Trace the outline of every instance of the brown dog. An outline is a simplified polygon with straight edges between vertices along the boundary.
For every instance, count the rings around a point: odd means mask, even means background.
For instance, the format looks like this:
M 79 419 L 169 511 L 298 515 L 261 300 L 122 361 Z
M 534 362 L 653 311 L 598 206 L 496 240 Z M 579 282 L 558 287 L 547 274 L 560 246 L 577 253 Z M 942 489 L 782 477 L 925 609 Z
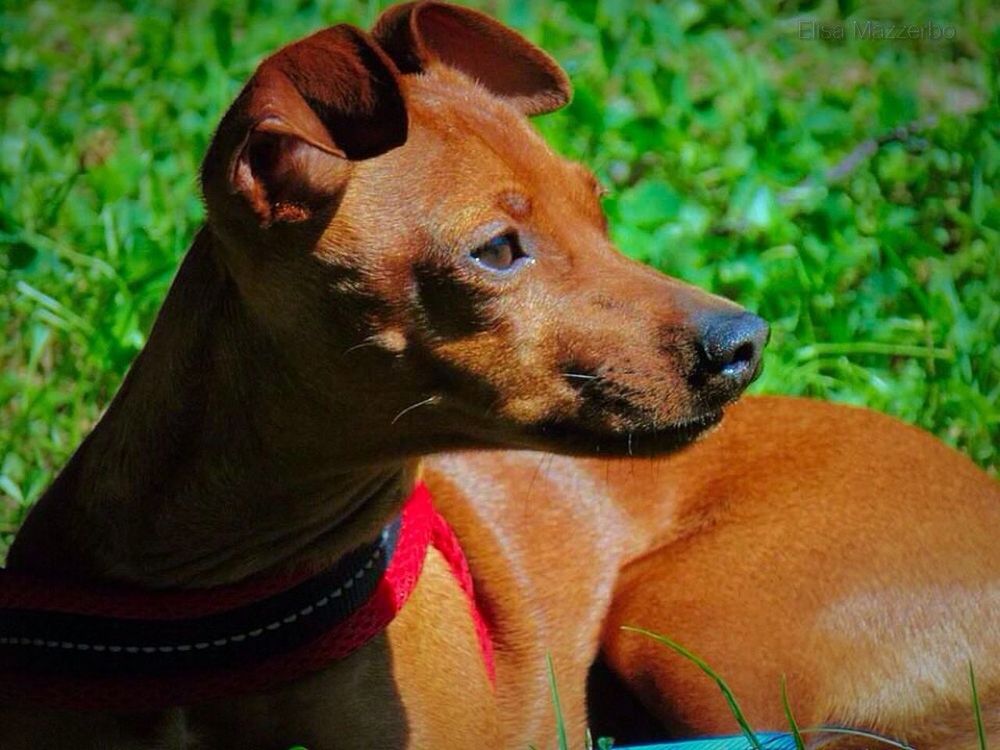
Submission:
M 410 601 L 386 630 L 352 655 L 287 685 L 151 713 L 0 709 L 0 748 L 74 748 L 452 748 L 553 746 L 554 724 L 544 656 L 551 653 L 571 742 L 582 743 L 588 671 L 600 647 L 625 685 L 613 693 L 595 681 L 591 702 L 606 706 L 629 691 L 666 727 L 695 733 L 730 730 L 734 724 L 714 686 L 665 650 L 616 627 L 626 623 L 662 631 L 703 655 L 733 683 L 757 728 L 784 728 L 778 687 L 784 674 L 800 725 L 836 722 L 887 732 L 924 747 L 972 747 L 975 733 L 966 670 L 975 663 L 988 732 L 1000 734 L 998 605 L 1000 497 L 996 484 L 962 457 L 911 427 L 863 411 L 789 399 L 752 399 L 729 409 L 723 425 L 693 445 L 755 376 L 768 331 L 759 318 L 623 258 L 610 246 L 593 176 L 547 149 L 525 118 L 560 106 L 570 97 L 567 78 L 550 58 L 512 31 L 473 11 L 430 2 L 392 7 L 370 35 L 349 26 L 334 26 L 266 59 L 223 120 L 202 167 L 208 218 L 178 274 L 146 346 L 107 413 L 29 517 L 10 553 L 9 568 L 39 576 L 153 589 L 217 587 L 269 571 L 326 566 L 380 532 L 421 473 L 465 549 L 496 651 L 496 684 L 491 687 L 462 589 L 440 553 L 431 549 Z M 540 450 L 577 456 L 514 452 L 445 453 L 467 448 Z

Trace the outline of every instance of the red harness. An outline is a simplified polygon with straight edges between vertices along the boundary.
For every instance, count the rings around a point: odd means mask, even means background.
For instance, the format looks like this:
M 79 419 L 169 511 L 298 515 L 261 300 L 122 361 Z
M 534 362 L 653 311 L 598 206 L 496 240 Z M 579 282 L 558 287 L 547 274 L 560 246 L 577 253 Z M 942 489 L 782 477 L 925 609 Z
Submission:
M 403 508 L 400 518 L 386 529 L 379 542 L 360 549 L 320 575 L 296 574 L 255 578 L 236 585 L 191 591 L 143 591 L 112 589 L 81 589 L 77 585 L 44 580 L 0 569 L 0 704 L 32 704 L 75 709 L 127 711 L 159 709 L 269 688 L 310 673 L 354 652 L 387 628 L 416 586 L 430 544 L 445 558 L 466 596 L 489 680 L 495 681 L 493 648 L 488 625 L 476 600 L 470 569 L 456 535 L 436 509 L 426 486 L 418 482 Z M 337 620 L 324 626 L 323 617 Z

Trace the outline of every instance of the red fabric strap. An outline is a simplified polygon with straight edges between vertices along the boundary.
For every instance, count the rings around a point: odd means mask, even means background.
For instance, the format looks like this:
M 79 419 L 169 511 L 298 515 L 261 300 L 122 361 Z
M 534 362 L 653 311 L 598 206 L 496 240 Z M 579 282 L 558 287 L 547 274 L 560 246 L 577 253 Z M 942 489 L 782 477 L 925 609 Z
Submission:
M 0 672 L 0 704 L 31 704 L 74 709 L 124 711 L 152 710 L 267 689 L 305 675 L 353 653 L 385 630 L 406 602 L 419 580 L 428 547 L 431 543 L 446 560 L 467 599 L 485 667 L 491 683 L 495 678 L 493 647 L 487 622 L 477 602 L 470 569 L 457 537 L 443 517 L 434 508 L 429 490 L 419 482 L 403 507 L 399 536 L 391 560 L 373 595 L 341 623 L 302 646 L 244 667 L 184 672 L 161 677 L 78 677 L 32 673 L 28 671 Z M 238 585 L 202 590 L 161 592 L 102 590 L 85 590 L 73 585 L 50 582 L 0 570 L 0 608 L 16 608 L 118 617 L 169 618 L 195 617 L 224 611 L 280 592 L 308 577 L 305 573 L 262 578 Z

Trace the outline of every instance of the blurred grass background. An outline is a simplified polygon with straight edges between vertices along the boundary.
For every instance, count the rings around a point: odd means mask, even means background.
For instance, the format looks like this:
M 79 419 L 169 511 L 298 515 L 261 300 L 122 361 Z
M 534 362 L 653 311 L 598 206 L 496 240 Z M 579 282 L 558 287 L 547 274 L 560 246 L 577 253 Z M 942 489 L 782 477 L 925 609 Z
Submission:
M 774 336 L 758 391 L 806 394 L 880 409 L 927 428 L 997 474 L 1000 425 L 1000 102 L 1000 10 L 991 0 L 932 2 L 649 0 L 484 0 L 475 4 L 512 24 L 559 59 L 575 82 L 573 105 L 536 123 L 556 148 L 593 166 L 611 192 L 605 204 L 621 249 L 665 271 L 738 300 L 773 322 Z M 383 3 L 339 1 L 8 3 L 0 4 L 0 359 L 0 552 L 24 514 L 102 411 L 143 342 L 172 275 L 203 215 L 195 180 L 200 160 L 221 114 L 262 56 L 298 36 L 342 20 L 369 26 Z M 954 40 L 800 39 L 801 22 L 835 24 L 870 19 L 955 28 Z

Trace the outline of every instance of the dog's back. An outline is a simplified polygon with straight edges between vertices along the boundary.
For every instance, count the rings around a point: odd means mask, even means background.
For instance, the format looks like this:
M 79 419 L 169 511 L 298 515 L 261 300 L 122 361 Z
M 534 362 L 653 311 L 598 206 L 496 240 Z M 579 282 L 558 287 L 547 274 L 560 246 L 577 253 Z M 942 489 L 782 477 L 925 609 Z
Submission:
M 633 741 L 740 731 L 718 687 L 694 665 L 654 641 L 620 626 L 633 626 L 660 633 L 697 653 L 727 680 L 755 729 L 788 730 L 781 695 L 783 679 L 794 715 L 801 727 L 839 726 L 883 733 L 922 748 L 976 746 L 976 729 L 968 670 L 975 667 L 986 732 L 1000 733 L 997 693 L 1000 676 L 993 657 L 1000 652 L 1000 544 L 1000 488 L 969 460 L 919 430 L 874 412 L 801 399 L 758 397 L 741 400 L 713 433 L 674 457 L 646 459 L 582 459 L 530 453 L 465 454 L 430 460 L 429 476 L 448 512 L 457 520 L 475 516 L 502 548 L 513 572 L 490 569 L 482 578 L 485 591 L 504 598 L 519 569 L 541 571 L 546 585 L 515 591 L 550 623 L 539 632 L 600 639 L 604 659 L 623 680 L 612 685 L 592 682 L 591 704 L 620 704 L 622 696 L 599 691 L 629 689 L 660 722 L 653 736 L 636 729 L 635 716 L 596 716 L 595 731 Z M 539 643 L 539 650 L 586 650 L 591 644 L 552 637 Z M 577 674 L 562 675 L 570 691 L 580 684 Z M 622 567 L 617 582 L 605 573 Z M 855 742 L 831 734 L 825 741 Z M 613 599 L 601 597 L 613 585 Z

